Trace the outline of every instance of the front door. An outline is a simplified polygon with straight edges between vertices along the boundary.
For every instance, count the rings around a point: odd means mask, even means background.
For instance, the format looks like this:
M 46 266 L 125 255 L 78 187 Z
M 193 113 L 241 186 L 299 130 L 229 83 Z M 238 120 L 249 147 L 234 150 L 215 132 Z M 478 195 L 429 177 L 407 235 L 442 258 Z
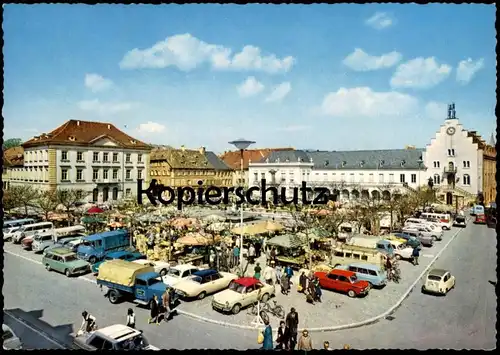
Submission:
M 446 204 L 448 205 L 452 205 L 453 201 L 453 194 L 451 192 L 447 192 L 446 195 Z
M 55 255 L 54 258 L 53 267 L 56 271 L 63 272 L 64 272 L 65 267 L 63 258 L 60 256 Z

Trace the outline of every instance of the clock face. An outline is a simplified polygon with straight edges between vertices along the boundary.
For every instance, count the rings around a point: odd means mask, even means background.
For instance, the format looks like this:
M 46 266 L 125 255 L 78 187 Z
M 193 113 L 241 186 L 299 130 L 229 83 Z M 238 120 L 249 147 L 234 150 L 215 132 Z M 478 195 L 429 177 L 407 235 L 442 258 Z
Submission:
M 453 135 L 455 132 L 456 131 L 454 127 L 449 127 L 446 132 L 447 132 L 448 135 Z

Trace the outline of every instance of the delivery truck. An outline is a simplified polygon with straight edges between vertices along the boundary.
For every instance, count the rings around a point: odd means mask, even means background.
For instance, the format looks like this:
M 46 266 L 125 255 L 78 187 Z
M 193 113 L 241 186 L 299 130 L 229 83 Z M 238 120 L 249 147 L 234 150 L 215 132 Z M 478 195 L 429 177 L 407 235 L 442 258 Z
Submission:
M 380 237 L 357 235 L 359 236 L 354 236 L 350 238 L 347 244 L 350 245 L 362 247 L 367 248 L 376 249 L 380 252 L 384 253 L 390 257 L 394 257 L 394 250 L 390 241 L 381 239 Z
M 154 295 L 156 295 L 160 304 L 164 293 L 169 287 L 162 282 L 160 274 L 154 271 L 154 267 L 117 259 L 113 260 L 107 261 L 100 266 L 97 281 L 97 285 L 106 287 L 108 290 L 105 296 L 109 299 L 110 303 L 115 304 L 123 300 L 128 300 L 146 306 L 151 307 Z M 175 302 L 175 297 L 171 297 L 171 302 Z

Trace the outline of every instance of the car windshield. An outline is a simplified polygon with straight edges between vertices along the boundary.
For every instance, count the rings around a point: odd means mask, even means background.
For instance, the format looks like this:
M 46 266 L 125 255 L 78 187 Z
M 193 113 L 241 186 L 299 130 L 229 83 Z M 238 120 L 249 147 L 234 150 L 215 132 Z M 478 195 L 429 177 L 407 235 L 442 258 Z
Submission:
M 456 221 L 462 223 L 460 222 L 465 222 L 465 217 L 462 217 L 460 216 L 456 218 Z
M 180 270 L 174 268 L 170 268 L 172 269 L 169 269 L 167 276 L 175 277 L 176 278 L 180 277 Z
M 139 350 L 148 346 L 149 344 L 145 337 L 144 337 L 140 334 L 136 336 L 117 343 L 115 347 L 119 350 Z
M 242 285 L 233 281 L 232 281 L 229 286 L 229 289 L 238 293 L 244 293 L 245 289 L 245 286 Z
M 428 278 L 428 280 L 435 281 L 441 281 L 441 276 L 433 275 L 429 275 Z
M 67 256 L 63 259 L 65 259 L 65 262 L 69 262 L 76 261 L 77 259 L 76 255 L 70 255 L 68 256 Z
M 351 282 L 352 283 L 353 283 L 357 281 L 357 277 L 353 275 L 354 276 L 352 276 L 349 278 Z
M 2 336 L 3 340 L 5 340 L 10 339 L 14 337 L 12 332 L 11 332 L 7 330 L 8 331 L 3 331 L 3 335 Z
M 197 283 L 201 283 L 202 281 L 202 277 L 195 275 L 191 275 L 193 276 L 189 277 L 190 280 L 195 282 Z

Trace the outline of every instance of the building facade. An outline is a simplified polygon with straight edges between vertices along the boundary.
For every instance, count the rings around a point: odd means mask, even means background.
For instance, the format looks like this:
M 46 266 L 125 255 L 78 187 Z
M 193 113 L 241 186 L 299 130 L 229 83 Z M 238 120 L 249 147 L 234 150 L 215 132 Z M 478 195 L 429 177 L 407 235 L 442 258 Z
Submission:
M 175 187 L 183 187 L 187 186 L 195 188 L 199 187 L 198 181 L 202 181 L 204 186 L 209 186 L 228 187 L 232 185 L 232 169 L 228 166 L 212 152 L 208 151 L 203 147 L 198 150 L 190 150 L 183 146 L 179 149 L 169 148 L 160 148 L 152 150 L 150 161 L 150 177 L 155 179 L 166 186 Z
M 496 167 L 496 152 L 494 147 L 487 145 L 477 132 L 465 130 L 456 115 L 455 104 L 450 104 L 448 108 L 448 115 L 435 136 L 427 146 L 424 155 L 424 162 L 427 167 L 426 179 L 432 179 L 438 200 L 450 205 L 460 204 L 474 201 L 480 196 L 485 196 L 487 190 L 488 200 L 494 200 L 493 191 L 496 187 L 495 175 Z
M 12 176 L 23 170 L 24 154 L 24 150 L 21 146 L 9 148 L 3 151 L 3 163 L 2 182 L 4 190 L 8 190 L 11 184 Z
M 150 146 L 124 133 L 111 124 L 105 123 L 74 120 L 70 120 L 51 132 L 34 137 L 23 144 L 24 152 L 24 162 L 23 167 L 13 172 L 11 178 L 11 184 L 30 184 L 36 188 L 49 190 L 62 189 L 75 189 L 83 192 L 81 197 L 82 201 L 102 203 L 136 195 L 137 189 L 137 179 L 147 179 L 149 175 L 148 167 L 149 163 Z
M 274 151 L 293 151 L 295 148 L 267 148 L 263 149 L 249 149 L 243 151 L 243 175 L 241 171 L 242 164 L 241 153 L 239 150 L 235 151 L 224 152 L 220 157 L 224 162 L 225 164 L 233 169 L 233 186 L 249 186 L 249 162 L 258 162 L 266 158 Z
M 328 187 L 336 200 L 347 201 L 367 196 L 388 198 L 393 193 L 400 193 L 416 188 L 425 183 L 424 177 L 426 169 L 423 163 L 421 149 L 410 148 L 395 150 L 354 151 L 331 152 L 325 151 L 305 151 L 301 150 L 272 152 L 268 157 L 258 162 L 250 162 L 249 167 L 250 186 L 260 186 L 261 179 L 266 179 L 266 186 L 287 187 L 288 197 L 293 193 L 291 188 L 300 187 L 303 181 L 310 187 Z

